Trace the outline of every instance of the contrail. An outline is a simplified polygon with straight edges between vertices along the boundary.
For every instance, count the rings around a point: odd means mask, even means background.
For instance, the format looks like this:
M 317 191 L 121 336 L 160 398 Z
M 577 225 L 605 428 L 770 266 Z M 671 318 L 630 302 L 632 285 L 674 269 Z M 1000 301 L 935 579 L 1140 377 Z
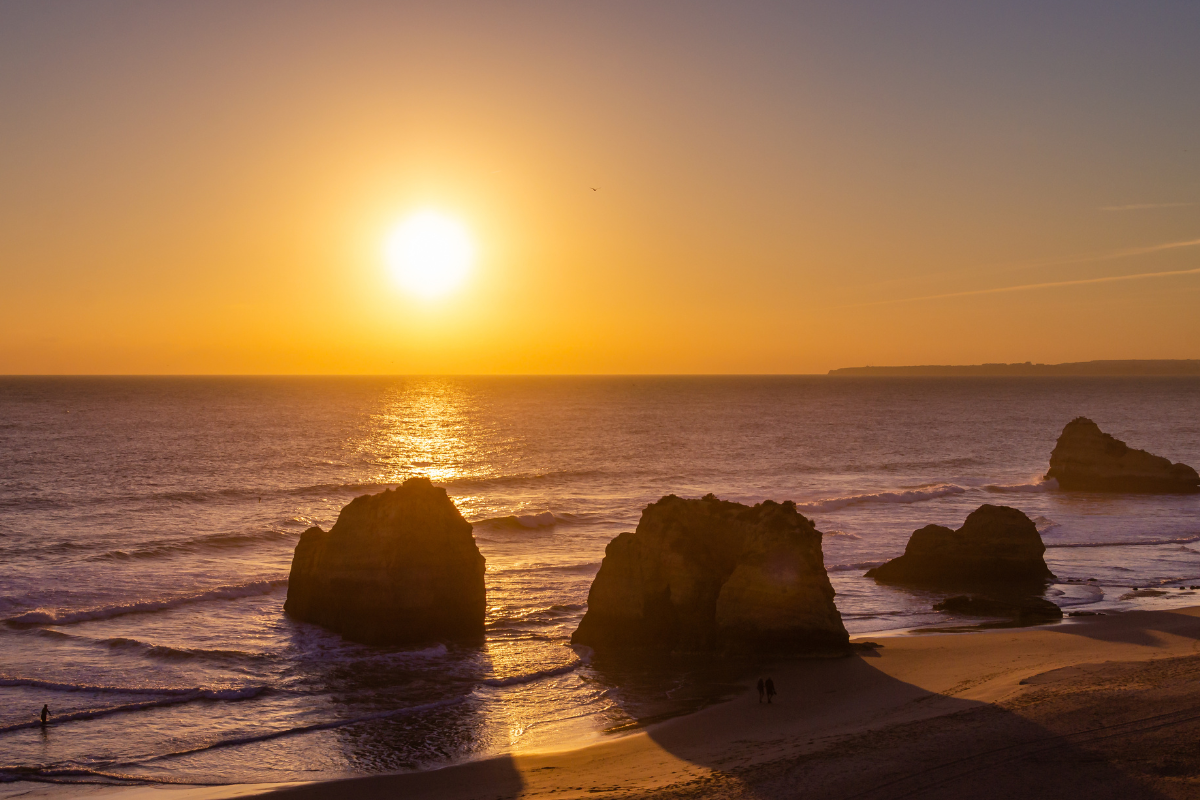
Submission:
M 1047 288 L 1052 288 L 1153 278 L 1200 274 L 1200 268 L 1193 269 L 1114 276 L 1020 285 L 905 298 L 893 299 L 841 306 L 841 308 L 872 306 L 990 294 L 1024 291 Z M 1182 244 L 1161 246 L 1152 249 L 1162 249 L 1173 246 L 1185 246 Z M 1189 244 L 1200 244 L 1199 240 Z
M 1155 203 L 1133 204 L 1109 206 L 1099 207 L 1103 211 L 1118 211 L 1141 210 L 1182 207 L 1189 207 L 1197 204 L 1193 202 L 1175 202 L 1171 203 Z
M 1014 264 L 992 269 L 992 274 L 1006 273 L 1046 267 L 1102 262 L 1180 248 L 1200 245 L 1200 239 L 1124 249 L 1105 253 L 1083 255 Z M 878 281 L 868 286 L 871 287 L 936 278 L 952 275 L 964 275 L 964 270 L 956 269 L 916 276 L 907 276 Z
M 1178 248 L 1200 245 L 1200 238 L 1188 241 L 1168 243 L 1145 247 L 1128 249 L 1109 254 L 1095 260 L 1108 260 L 1130 256 L 1138 255 Z

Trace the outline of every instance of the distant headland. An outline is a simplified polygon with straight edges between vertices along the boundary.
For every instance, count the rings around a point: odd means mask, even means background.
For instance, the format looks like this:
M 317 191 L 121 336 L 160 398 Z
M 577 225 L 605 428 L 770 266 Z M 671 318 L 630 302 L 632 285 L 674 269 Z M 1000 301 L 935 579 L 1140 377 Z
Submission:
M 872 366 L 831 369 L 828 375 L 845 376 L 1093 376 L 1105 377 L 1124 376 L 1200 376 L 1200 359 L 1179 359 L 1175 360 L 1099 360 L 1056 364 L 1014 363 L 990 363 L 978 365 L 935 365 L 876 367 Z

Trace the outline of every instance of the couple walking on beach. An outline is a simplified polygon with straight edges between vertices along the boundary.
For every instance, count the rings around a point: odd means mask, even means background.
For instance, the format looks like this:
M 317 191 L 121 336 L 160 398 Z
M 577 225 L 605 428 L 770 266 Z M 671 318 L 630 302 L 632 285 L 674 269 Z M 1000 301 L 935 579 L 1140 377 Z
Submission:
M 771 677 L 767 677 L 764 682 L 763 678 L 758 679 L 757 684 L 757 688 L 759 699 L 759 703 L 762 703 L 765 695 L 766 701 L 769 705 L 776 693 L 775 685 Z

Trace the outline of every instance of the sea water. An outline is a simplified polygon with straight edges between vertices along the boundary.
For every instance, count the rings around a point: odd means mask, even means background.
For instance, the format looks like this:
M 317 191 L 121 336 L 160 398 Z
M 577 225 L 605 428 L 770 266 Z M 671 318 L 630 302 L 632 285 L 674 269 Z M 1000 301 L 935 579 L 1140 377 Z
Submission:
M 664 495 L 794 500 L 824 533 L 824 556 L 846 626 L 853 634 L 970 622 L 931 611 L 940 594 L 875 585 L 864 570 L 902 552 L 910 532 L 930 522 L 956 527 L 981 503 L 1013 505 L 1037 521 L 1057 583 L 1048 596 L 1071 611 L 1180 606 L 1200 600 L 1181 586 L 1200 585 L 1200 496 L 1065 494 L 1041 479 L 1057 435 L 1069 419 L 1084 414 L 1133 446 L 1200 466 L 1200 379 L 935 379 L 802 377 L 724 378 L 0 378 L 0 769 L 0 779 L 215 783 L 302 780 L 429 767 L 504 752 L 576 745 L 712 701 L 737 685 L 739 662 L 663 658 L 654 664 L 602 662 L 568 645 L 609 540 L 636 526 L 642 508 Z M 291 553 L 302 530 L 316 524 L 328 529 L 349 499 L 396 485 L 417 474 L 444 486 L 473 528 L 487 565 L 487 642 L 481 647 L 436 644 L 407 648 L 362 646 L 283 615 Z M 34 721 L 46 703 L 53 723 L 45 729 Z

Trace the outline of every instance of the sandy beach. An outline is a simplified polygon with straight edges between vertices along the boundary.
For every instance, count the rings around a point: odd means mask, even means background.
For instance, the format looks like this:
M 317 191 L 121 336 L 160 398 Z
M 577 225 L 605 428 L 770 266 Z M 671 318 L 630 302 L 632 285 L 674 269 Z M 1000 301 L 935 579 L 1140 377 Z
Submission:
M 114 800 L 191 800 L 266 795 L 283 800 L 317 800 L 336 797 L 379 798 L 690 797 L 768 798 L 796 796 L 847 798 L 1056 796 L 1084 790 L 1091 797 L 1196 797 L 1200 793 L 1200 607 L 1168 612 L 1144 611 L 1081 619 L 1046 627 L 961 633 L 926 633 L 876 637 L 882 647 L 862 650 L 850 658 L 782 663 L 771 670 L 780 693 L 773 705 L 760 704 L 751 686 L 735 699 L 618 739 L 572 751 L 524 754 L 457 765 L 433 771 L 308 784 L 162 788 L 13 784 L 0 789 L 0 797 L 102 796 Z

